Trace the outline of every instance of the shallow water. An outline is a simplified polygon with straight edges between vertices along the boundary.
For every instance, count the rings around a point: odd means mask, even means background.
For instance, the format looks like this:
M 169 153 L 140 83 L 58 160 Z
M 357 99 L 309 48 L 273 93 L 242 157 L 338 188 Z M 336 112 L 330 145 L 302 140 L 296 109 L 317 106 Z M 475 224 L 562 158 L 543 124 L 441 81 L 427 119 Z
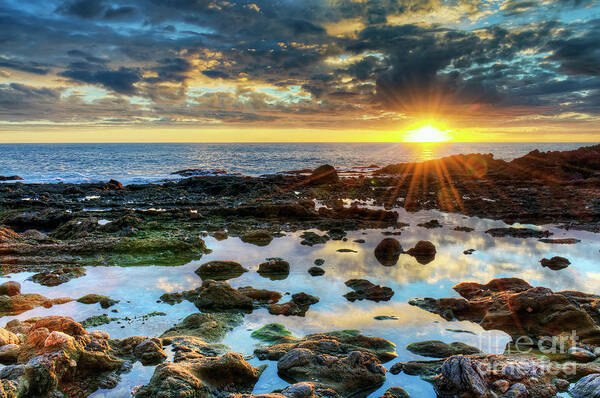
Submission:
M 485 283 L 494 278 L 513 276 L 523 278 L 533 285 L 549 287 L 554 290 L 572 290 L 600 294 L 598 261 L 600 246 L 600 234 L 546 227 L 555 233 L 554 237 L 576 237 L 582 241 L 574 245 L 555 245 L 542 243 L 535 239 L 495 238 L 483 232 L 489 228 L 507 226 L 502 222 L 429 211 L 407 213 L 399 209 L 399 220 L 410 224 L 397 238 L 406 250 L 420 240 L 430 240 L 437 248 L 436 260 L 424 266 L 408 255 L 401 255 L 396 266 L 386 267 L 378 263 L 373 254 L 374 247 L 385 237 L 380 229 L 348 232 L 348 241 L 333 241 L 311 247 L 300 245 L 300 231 L 274 240 L 267 247 L 258 247 L 234 238 L 218 241 L 210 237 L 204 239 L 213 252 L 184 266 L 172 267 L 89 267 L 86 276 L 53 288 L 41 286 L 27 280 L 32 273 L 11 274 L 10 279 L 21 282 L 23 293 L 35 292 L 51 297 L 79 297 L 89 293 L 103 294 L 122 301 L 106 311 L 98 305 L 86 305 L 75 302 L 32 310 L 15 317 L 2 317 L 0 325 L 14 318 L 24 319 L 55 314 L 70 316 L 79 322 L 90 316 L 104 313 L 114 317 L 131 317 L 131 321 L 114 322 L 94 328 L 109 332 L 114 339 L 135 335 L 157 336 L 188 315 L 197 311 L 193 304 L 186 301 L 172 306 L 156 302 L 162 293 L 196 288 L 202 281 L 194 272 L 202 262 L 213 260 L 231 260 L 239 262 L 252 271 L 229 281 L 233 287 L 250 286 L 291 293 L 304 292 L 320 297 L 320 302 L 310 307 L 305 318 L 270 315 L 264 308 L 245 316 L 244 324 L 231 332 L 224 341 L 234 351 L 250 356 L 258 342 L 249 336 L 252 331 L 270 322 L 282 323 L 295 335 L 343 329 L 360 329 L 364 334 L 386 338 L 396 344 L 399 361 L 424 358 L 406 351 L 405 346 L 412 342 L 435 339 L 447 342 L 460 341 L 476 346 L 490 353 L 502 353 L 509 337 L 501 331 L 486 331 L 471 322 L 447 322 L 438 316 L 407 304 L 408 299 L 415 297 L 457 297 L 451 286 L 464 281 Z M 369 301 L 348 302 L 342 295 L 351 290 L 343 283 L 350 278 L 363 278 L 394 289 L 395 294 L 390 301 L 377 303 Z M 137 363 L 129 374 L 124 374 L 117 389 L 97 391 L 95 397 L 126 397 L 133 386 L 146 383 L 152 375 L 153 367 L 144 367 Z M 417 377 L 402 374 L 395 376 L 388 373 L 386 384 L 370 396 L 376 397 L 391 386 L 402 386 L 414 397 L 435 397 L 431 386 Z M 291 263 L 291 273 L 285 280 L 273 281 L 256 274 L 257 265 L 269 257 L 282 257 Z M 276 362 L 261 362 L 254 358 L 251 363 L 268 365 L 255 388 L 255 393 L 266 393 L 287 384 L 276 375 Z M 566 256 L 573 264 L 560 272 L 542 268 L 538 262 L 542 257 Z M 325 258 L 325 276 L 312 277 L 306 272 L 317 258 Z M 445 227 L 436 229 L 425 229 L 415 224 L 437 218 Z M 166 316 L 155 316 L 144 320 L 139 316 L 155 311 L 165 312 Z M 468 226 L 476 229 L 470 233 L 453 231 L 454 226 Z M 377 321 L 373 318 L 378 315 L 394 315 L 398 320 Z M 354 249 L 358 253 L 339 253 L 340 248 Z M 472 255 L 463 255 L 465 249 L 476 249 Z M 474 334 L 452 332 L 447 329 L 469 331 Z M 354 243 L 354 239 L 365 239 L 365 244 Z
M 180 177 L 171 175 L 175 171 L 191 168 L 207 171 L 216 170 L 255 176 L 289 170 L 312 169 L 318 165 L 328 163 L 343 169 L 352 169 L 358 166 L 368 166 L 374 164 L 381 166 L 395 163 L 427 160 L 460 153 L 494 153 L 496 158 L 507 160 L 522 156 L 536 148 L 543 151 L 556 150 L 573 150 L 588 143 L 454 143 L 432 144 L 384 143 L 154 143 L 147 144 L 137 143 L 119 144 L 115 143 L 91 144 L 0 144 L 0 174 L 5 176 L 16 175 L 23 177 L 25 183 L 46 182 L 84 182 L 107 181 L 114 178 L 125 184 L 153 182 Z

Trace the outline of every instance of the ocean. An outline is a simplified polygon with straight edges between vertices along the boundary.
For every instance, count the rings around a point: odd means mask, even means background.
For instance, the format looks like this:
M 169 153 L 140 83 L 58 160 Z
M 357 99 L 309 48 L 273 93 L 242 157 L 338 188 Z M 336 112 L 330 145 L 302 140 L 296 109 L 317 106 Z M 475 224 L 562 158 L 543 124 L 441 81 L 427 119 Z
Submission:
M 543 151 L 576 149 L 591 143 L 454 143 L 432 144 L 382 143 L 124 143 L 87 144 L 0 144 L 0 176 L 18 175 L 23 178 L 25 183 L 60 182 L 73 183 L 105 181 L 114 178 L 125 184 L 156 182 L 179 178 L 171 173 L 184 169 L 221 170 L 227 172 L 253 176 L 290 170 L 309 169 L 327 163 L 342 169 L 373 165 L 382 166 L 395 163 L 424 160 L 462 153 L 493 153 L 496 158 L 508 160 L 521 156 L 535 149 Z

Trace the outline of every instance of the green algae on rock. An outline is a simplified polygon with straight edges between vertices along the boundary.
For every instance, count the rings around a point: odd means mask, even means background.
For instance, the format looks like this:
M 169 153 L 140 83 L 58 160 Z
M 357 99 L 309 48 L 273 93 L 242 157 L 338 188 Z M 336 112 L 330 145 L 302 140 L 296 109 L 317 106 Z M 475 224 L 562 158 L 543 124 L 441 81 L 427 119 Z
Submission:
M 287 336 L 291 336 L 291 332 L 286 329 L 284 325 L 276 323 L 270 323 L 252 332 L 251 337 L 262 341 L 271 343 L 276 342 Z

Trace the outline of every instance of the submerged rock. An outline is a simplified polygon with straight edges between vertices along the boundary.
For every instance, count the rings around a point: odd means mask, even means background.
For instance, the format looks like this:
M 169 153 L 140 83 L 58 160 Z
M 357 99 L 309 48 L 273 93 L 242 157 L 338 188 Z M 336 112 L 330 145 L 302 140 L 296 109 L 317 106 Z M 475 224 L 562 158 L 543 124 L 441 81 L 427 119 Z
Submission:
M 325 270 L 323 268 L 316 266 L 315 266 L 308 269 L 308 273 L 312 276 L 321 276 L 325 274 Z
M 510 227 L 506 228 L 491 228 L 485 232 L 495 237 L 503 237 L 526 238 L 546 238 L 552 235 L 552 232 L 545 230 L 537 230 L 526 228 L 519 228 Z
M 410 395 L 403 389 L 399 387 L 391 387 L 381 396 L 378 398 L 410 398 Z
M 307 246 L 313 246 L 317 244 L 323 244 L 330 240 L 330 238 L 327 234 L 323 235 L 319 235 L 316 233 L 311 231 L 307 231 L 300 235 L 302 239 L 301 244 Z
M 34 275 L 32 277 L 33 282 L 46 286 L 57 286 L 64 283 L 76 278 L 81 277 L 86 275 L 85 268 L 81 267 L 63 267 L 54 270 L 41 272 Z
M 263 341 L 267 342 L 272 343 L 279 341 L 288 336 L 291 336 L 291 332 L 286 329 L 284 325 L 276 323 L 270 323 L 252 332 L 251 337 Z
M 543 258 L 545 259 L 540 260 L 541 265 L 548 268 L 552 270 L 560 270 L 566 268 L 571 264 L 569 260 L 563 257 L 557 256 L 556 256 L 549 259 Z
M 581 242 L 579 239 L 573 238 L 565 238 L 549 239 L 546 238 L 538 240 L 543 243 L 554 244 L 575 244 Z
M 96 294 L 90 294 L 83 296 L 76 300 L 79 302 L 85 304 L 93 304 L 100 303 L 101 307 L 106 309 L 110 307 L 115 304 L 119 303 L 119 300 L 115 300 L 107 296 L 100 295 Z
M 195 272 L 203 280 L 210 279 L 220 281 L 236 278 L 249 271 L 239 263 L 231 261 L 211 261 L 201 265 Z
M 447 358 L 456 355 L 463 355 L 478 354 L 482 352 L 479 349 L 460 342 L 454 342 L 449 344 L 435 340 L 427 341 L 414 343 L 407 345 L 406 349 L 411 352 L 418 355 L 435 358 Z
M 440 228 L 442 228 L 442 226 L 437 219 L 432 219 L 430 221 L 418 224 L 416 225 L 418 226 L 429 229 Z
M 425 265 L 429 263 L 435 259 L 436 252 L 436 248 L 434 244 L 428 241 L 420 241 L 412 248 L 405 252 L 414 257 L 421 264 Z
M 385 238 L 377 245 L 374 251 L 374 255 L 378 262 L 385 266 L 391 266 L 395 265 L 398 261 L 399 257 L 402 252 L 402 248 L 399 241 L 393 238 Z
M 382 301 L 388 301 L 394 295 L 394 291 L 391 288 L 373 284 L 369 281 L 364 279 L 351 279 L 345 282 L 346 286 L 350 287 L 353 291 L 345 294 L 344 297 L 348 300 L 352 302 L 356 300 L 361 300 L 365 299 L 377 302 Z

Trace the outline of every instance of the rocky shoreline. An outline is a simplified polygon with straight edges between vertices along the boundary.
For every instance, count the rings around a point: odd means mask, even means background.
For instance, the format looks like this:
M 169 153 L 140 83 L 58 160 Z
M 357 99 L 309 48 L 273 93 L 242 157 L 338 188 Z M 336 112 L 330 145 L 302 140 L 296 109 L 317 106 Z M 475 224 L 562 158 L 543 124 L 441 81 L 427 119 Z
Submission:
M 567 152 L 532 153 L 510 162 L 496 160 L 490 155 L 459 155 L 432 161 L 369 168 L 369 172 L 341 178 L 333 166 L 259 177 L 204 175 L 186 169 L 183 180 L 154 184 L 122 186 L 117 180 L 94 184 L 30 184 L 9 181 L 0 185 L 0 258 L 4 276 L 19 272 L 32 272 L 31 281 L 37 285 L 59 289 L 61 284 L 86 276 L 86 266 L 185 265 L 211 252 L 204 239 L 209 235 L 218 242 L 234 236 L 260 250 L 287 233 L 303 231 L 300 245 L 310 247 L 333 241 L 348 242 L 348 232 L 378 228 L 386 232 L 372 254 L 382 267 L 394 267 L 401 256 L 410 256 L 423 267 L 435 260 L 438 248 L 428 240 L 420 240 L 406 251 L 396 238 L 406 226 L 399 213 L 433 209 L 513 223 L 556 224 L 564 228 L 600 232 L 600 145 Z M 367 396 L 384 384 L 388 372 L 420 376 L 431 384 L 439 397 L 553 397 L 569 388 L 573 397 L 600 397 L 600 296 L 572 291 L 554 291 L 514 278 L 501 278 L 485 284 L 461 283 L 454 290 L 463 298 L 414 298 L 409 304 L 447 319 L 469 321 L 487 330 L 503 330 L 516 341 L 527 336 L 531 348 L 547 337 L 564 337 L 575 329 L 579 340 L 564 338 L 565 349 L 558 355 L 507 353 L 490 356 L 462 343 L 414 342 L 407 350 L 436 360 L 397 362 L 393 343 L 352 329 L 295 337 L 280 324 L 266 324 L 252 335 L 264 343 L 256 348 L 253 358 L 276 362 L 278 376 L 291 384 L 284 389 L 262 396 L 294 398 Z M 198 310 L 158 336 L 113 339 L 105 332 L 84 329 L 113 321 L 108 315 L 78 322 L 63 315 L 10 321 L 0 332 L 0 397 L 85 397 L 100 389 L 111 390 L 135 363 L 156 367 L 150 381 L 133 389 L 133 397 L 250 397 L 265 367 L 250 365 L 251 358 L 230 351 L 222 342 L 229 332 L 243 323 L 244 315 L 263 310 L 276 317 L 304 317 L 321 299 L 298 289 L 290 292 L 231 286 L 228 281 L 254 271 L 228 259 L 203 263 L 194 273 L 202 280 L 191 290 L 174 289 L 154 299 L 161 303 L 191 302 Z M 78 297 L 51 298 L 32 292 L 23 294 L 17 282 L 0 284 L 0 316 L 20 314 L 38 307 L 60 306 L 67 303 L 98 304 L 106 310 L 119 301 L 95 291 Z M 348 290 L 339 292 L 347 302 L 387 302 L 394 298 L 394 290 L 360 278 L 347 279 Z M 549 245 L 578 244 L 575 238 L 553 238 L 552 232 L 541 229 L 505 227 L 485 230 L 491 238 L 535 239 Z M 282 258 L 266 258 L 255 273 L 273 282 L 288 278 L 291 264 Z M 571 265 L 568 259 L 555 256 L 540 263 L 555 273 Z M 336 271 L 322 269 L 323 260 L 318 258 L 308 272 L 315 279 Z M 386 398 L 410 396 L 398 385 L 381 395 Z M 432 232 L 444 226 L 436 219 L 417 225 Z M 455 230 L 469 234 L 473 228 L 456 226 Z M 338 253 L 356 253 L 353 249 L 339 248 Z

